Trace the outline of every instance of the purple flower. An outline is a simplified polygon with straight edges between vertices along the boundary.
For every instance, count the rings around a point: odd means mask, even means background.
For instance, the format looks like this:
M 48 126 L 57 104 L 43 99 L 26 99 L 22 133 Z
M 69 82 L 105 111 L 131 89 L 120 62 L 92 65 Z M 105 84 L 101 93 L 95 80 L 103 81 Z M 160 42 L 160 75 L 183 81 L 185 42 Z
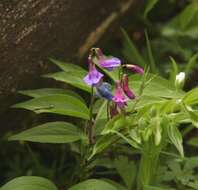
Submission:
M 128 101 L 128 99 L 125 95 L 121 86 L 120 81 L 117 81 L 116 83 L 116 87 L 115 94 L 112 100 L 117 104 L 117 106 L 121 108 L 125 106 L 127 101 Z
M 115 57 L 108 58 L 100 57 L 98 60 L 99 65 L 104 68 L 106 68 L 106 69 L 111 71 L 112 70 L 116 67 L 119 67 L 121 64 L 121 60 Z
M 141 75 L 144 74 L 144 69 L 136 65 L 128 64 L 124 65 L 126 66 L 126 68 L 131 70 L 136 73 L 141 74 Z
M 89 61 L 89 70 L 88 74 L 84 77 L 84 81 L 87 85 L 92 86 L 93 86 L 97 85 L 100 81 L 101 79 L 104 75 L 98 71 L 97 70 L 95 67 L 96 66 Z
M 124 74 L 122 80 L 122 85 L 124 92 L 127 96 L 128 98 L 133 99 L 135 98 L 135 95 L 132 90 L 129 89 L 128 81 L 128 77 L 127 74 Z
M 95 49 L 97 58 L 98 58 L 98 62 L 101 67 L 106 68 L 106 69 L 111 71 L 112 70 L 116 67 L 119 67 L 121 64 L 121 60 L 115 57 L 106 58 L 100 48 L 97 48 Z

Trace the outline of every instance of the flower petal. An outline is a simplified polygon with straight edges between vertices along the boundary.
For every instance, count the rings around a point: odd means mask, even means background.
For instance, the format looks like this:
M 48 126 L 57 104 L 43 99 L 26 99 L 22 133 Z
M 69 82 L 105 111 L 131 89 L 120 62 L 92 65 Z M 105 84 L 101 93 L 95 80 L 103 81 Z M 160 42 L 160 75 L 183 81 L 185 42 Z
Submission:
M 134 72 L 140 74 L 144 74 L 144 69 L 136 65 L 128 64 L 127 63 L 126 68 L 129 69 Z
M 115 57 L 109 58 L 100 57 L 98 61 L 100 66 L 107 69 L 111 70 L 116 67 L 119 67 L 121 64 L 121 60 Z

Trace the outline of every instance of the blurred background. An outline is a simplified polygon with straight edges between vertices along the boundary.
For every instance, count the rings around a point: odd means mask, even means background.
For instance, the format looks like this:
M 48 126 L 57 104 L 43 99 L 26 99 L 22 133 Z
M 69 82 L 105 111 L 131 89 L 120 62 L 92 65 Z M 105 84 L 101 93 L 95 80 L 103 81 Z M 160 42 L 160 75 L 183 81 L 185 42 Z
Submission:
M 122 59 L 123 62 L 135 63 L 140 65 L 148 60 L 150 55 L 147 55 L 148 41 L 152 50 L 157 68 L 157 72 L 167 77 L 171 70 L 172 66 L 170 59 L 171 56 L 179 66 L 180 71 L 183 71 L 186 64 L 190 62 L 187 72 L 187 77 L 185 89 L 190 89 L 198 85 L 198 0 L 192 0 L 86 0 L 27 0 L 0 0 L 0 6 L 0 104 L 0 119 L 1 125 L 0 130 L 1 134 L 0 141 L 0 185 L 16 176 L 27 175 L 37 175 L 47 177 L 52 179 L 60 186 L 68 183 L 64 180 L 72 181 L 77 173 L 70 175 L 71 168 L 75 172 L 77 160 L 70 150 L 72 148 L 65 145 L 55 145 L 39 144 L 19 142 L 8 142 L 7 138 L 10 134 L 21 131 L 46 121 L 53 121 L 58 119 L 67 120 L 68 118 L 52 116 L 47 114 L 36 115 L 32 112 L 10 108 L 12 105 L 27 98 L 17 93 L 20 90 L 41 88 L 42 87 L 58 87 L 70 88 L 62 84 L 40 76 L 58 70 L 48 59 L 51 57 L 70 63 L 80 64 L 83 67 L 87 67 L 87 63 L 86 59 L 88 52 L 91 47 L 100 47 L 108 55 L 113 55 Z M 196 132 L 192 131 L 187 136 L 187 141 L 192 136 L 197 136 Z M 198 143 L 192 145 L 198 147 Z

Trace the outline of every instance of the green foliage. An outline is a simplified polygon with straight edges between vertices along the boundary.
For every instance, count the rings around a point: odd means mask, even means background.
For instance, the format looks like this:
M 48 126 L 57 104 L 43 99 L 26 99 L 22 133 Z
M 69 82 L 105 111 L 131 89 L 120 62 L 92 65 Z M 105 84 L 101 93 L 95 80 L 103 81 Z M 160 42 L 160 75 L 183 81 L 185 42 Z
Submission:
M 117 157 L 114 161 L 114 163 L 115 167 L 125 184 L 128 189 L 132 189 L 133 184 L 134 186 L 134 182 L 136 175 L 136 171 L 137 169 L 134 162 L 127 159 L 129 158 L 122 156 L 119 157 Z
M 141 66 L 143 67 L 146 66 L 146 62 L 135 45 L 129 37 L 124 29 L 122 29 L 123 37 L 124 37 L 123 44 L 123 53 L 128 59 L 128 60 L 132 62 L 137 63 Z
M 157 0 L 148 0 L 146 4 L 146 6 L 144 12 L 144 17 L 146 18 L 149 13 L 154 7 L 157 3 L 159 1 Z
M 63 115 L 67 115 L 75 117 L 77 117 L 85 119 L 89 119 L 89 111 L 87 107 L 84 102 L 81 101 L 81 99 L 75 97 L 70 95 L 65 94 L 63 95 L 59 95 L 53 94 L 55 95 L 40 96 L 42 97 L 35 98 L 22 103 L 19 103 L 13 106 L 15 108 L 21 108 L 33 111 L 36 113 L 53 113 Z
M 25 176 L 23 177 L 19 177 L 12 180 L 3 186 L 2 185 L 1 190 L 34 190 L 58 190 L 54 184 L 48 180 L 44 178 L 40 177 L 29 176 Z
M 50 59 L 61 71 L 54 73 L 47 74 L 43 77 L 51 78 L 69 85 L 69 90 L 58 88 L 48 88 L 20 91 L 20 93 L 27 96 L 31 99 L 13 106 L 15 108 L 20 108 L 30 110 L 36 113 L 51 113 L 46 116 L 50 118 L 52 114 L 66 116 L 69 122 L 61 121 L 47 122 L 14 135 L 10 135 L 9 140 L 26 141 L 44 143 L 56 143 L 67 144 L 67 149 L 63 146 L 59 161 L 54 161 L 51 171 L 51 178 L 56 178 L 56 172 L 61 174 L 61 181 L 70 190 L 169 190 L 194 190 L 198 188 L 197 157 L 193 152 L 198 146 L 198 139 L 195 131 L 198 126 L 198 87 L 189 90 L 187 85 L 195 68 L 197 68 L 198 49 L 196 45 L 198 33 L 197 21 L 198 17 L 198 5 L 195 1 L 189 2 L 187 6 L 177 14 L 168 14 L 175 16 L 171 19 L 163 21 L 163 25 L 154 21 L 151 13 L 156 5 L 160 7 L 162 2 L 157 0 L 148 0 L 144 5 L 144 10 L 137 20 L 141 20 L 147 28 L 145 34 L 140 33 L 140 44 L 122 29 L 123 39 L 123 47 L 121 51 L 127 61 L 113 71 L 103 68 L 99 63 L 97 55 L 97 49 L 92 49 L 90 54 L 97 69 L 104 74 L 112 86 L 111 93 L 115 93 L 115 82 L 122 79 L 123 73 L 129 75 L 129 89 L 133 90 L 137 98 L 128 101 L 121 109 L 118 105 L 115 116 L 111 113 L 114 104 L 99 94 L 95 97 L 98 85 L 90 87 L 82 80 L 88 72 L 78 65 Z M 24 189 L 56 190 L 56 187 L 47 180 L 42 178 L 29 176 L 18 178 L 9 182 L 1 188 L 1 190 Z M 137 64 L 145 68 L 144 75 L 132 74 L 125 64 Z M 176 79 L 181 72 L 185 73 L 186 77 L 182 84 L 178 87 Z M 42 168 L 33 152 L 29 151 L 38 168 Z M 81 91 L 74 92 L 72 88 L 76 88 Z M 69 161 L 65 160 L 70 151 Z M 78 94 L 83 92 L 83 97 Z
M 117 188 L 110 184 L 104 181 L 95 179 L 90 179 L 88 180 L 87 180 L 78 184 L 75 185 L 68 189 L 69 190 L 84 190 L 82 189 L 91 190 L 102 190 L 100 189 L 107 190 L 117 190 Z
M 20 133 L 10 137 L 9 140 L 14 140 L 27 141 L 45 143 L 69 143 L 74 142 L 80 140 L 86 140 L 86 136 L 84 134 L 80 129 L 73 125 L 69 123 L 65 122 L 50 122 L 24 131 Z

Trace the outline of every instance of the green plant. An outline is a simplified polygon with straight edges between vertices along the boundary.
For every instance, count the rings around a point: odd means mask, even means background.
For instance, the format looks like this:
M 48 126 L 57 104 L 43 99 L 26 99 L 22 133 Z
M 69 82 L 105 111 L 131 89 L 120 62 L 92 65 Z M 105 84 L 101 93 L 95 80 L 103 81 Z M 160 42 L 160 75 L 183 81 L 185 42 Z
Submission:
M 150 59 L 150 67 L 153 73 L 149 73 L 149 67 L 136 49 L 134 56 L 141 65 L 145 67 L 145 71 L 137 66 L 129 64 L 122 64 L 118 58 L 104 56 L 99 48 L 92 48 L 88 57 L 89 63 L 89 72 L 78 66 L 51 59 L 61 70 L 60 72 L 49 74 L 45 76 L 68 84 L 85 92 L 90 98 L 88 105 L 81 96 L 72 90 L 50 88 L 33 90 L 21 91 L 21 93 L 33 99 L 14 105 L 13 108 L 21 108 L 33 111 L 38 114 L 43 113 L 57 114 L 72 117 L 79 118 L 78 122 L 72 123 L 63 121 L 49 122 L 43 124 L 24 131 L 18 134 L 11 136 L 8 140 L 14 140 L 44 143 L 69 143 L 72 151 L 74 151 L 79 162 L 75 178 L 71 183 L 69 189 L 72 190 L 85 189 L 90 190 L 94 189 L 131 190 L 131 189 L 146 190 L 171 189 L 171 183 L 167 183 L 166 177 L 157 180 L 158 170 L 161 166 L 162 157 L 166 157 L 166 162 L 170 157 L 178 160 L 181 164 L 187 163 L 183 146 L 183 139 L 180 127 L 184 124 L 190 124 L 197 127 L 197 118 L 198 88 L 186 92 L 182 90 L 185 79 L 179 72 L 176 63 L 172 59 L 174 68 L 171 73 L 170 81 L 156 74 L 151 74 L 158 72 L 153 58 L 148 37 L 147 38 L 148 52 Z M 37 177 L 26 176 L 12 180 L 2 187 L 1 190 L 10 190 L 18 188 L 33 189 L 57 189 L 52 183 L 45 179 Z M 175 167 L 169 166 L 171 170 L 172 179 L 180 188 L 190 184 L 184 182 L 182 177 L 178 178 L 176 168 L 178 164 L 174 159 Z M 109 79 L 115 92 L 116 93 L 112 93 L 111 84 L 102 81 L 104 73 Z M 120 176 L 119 182 L 114 181 L 113 177 L 103 177 L 108 174 Z M 191 183 L 190 187 L 196 189 L 197 180 L 193 178 L 193 184 Z M 125 32 L 124 34 L 128 44 L 134 48 Z M 132 75 L 131 70 L 142 75 Z M 102 171 L 97 171 L 97 168 L 103 168 Z M 194 166 L 190 168 L 192 173 Z M 101 179 L 91 179 L 93 178 L 103 178 Z M 182 172 L 185 172 L 186 166 Z M 133 159 L 133 157 L 141 159 Z M 77 185 L 71 185 L 77 183 Z

